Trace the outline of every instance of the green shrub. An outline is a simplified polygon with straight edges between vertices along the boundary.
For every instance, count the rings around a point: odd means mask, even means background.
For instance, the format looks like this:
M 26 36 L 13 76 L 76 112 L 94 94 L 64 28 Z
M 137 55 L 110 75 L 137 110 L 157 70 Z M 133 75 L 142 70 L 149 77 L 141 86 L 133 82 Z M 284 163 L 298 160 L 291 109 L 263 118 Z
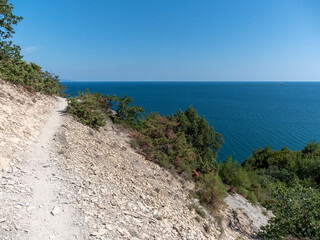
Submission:
M 114 122 L 116 123 L 120 123 L 125 124 L 136 130 L 141 129 L 142 126 L 144 122 L 144 118 L 142 117 L 144 112 L 144 109 L 140 106 L 132 106 L 131 104 L 133 103 L 133 99 L 127 95 L 121 98 L 115 95 L 112 97 L 108 96 L 108 100 L 109 100 L 111 104 L 115 105 L 116 110 L 116 114 L 114 117 Z
M 259 235 L 263 239 L 282 239 L 285 237 L 294 237 L 300 239 L 307 237 L 311 239 L 320 239 L 320 193 L 316 190 L 309 187 L 305 187 L 297 181 L 290 188 L 282 183 L 277 183 L 272 186 L 272 191 L 273 201 L 269 206 L 275 215 L 276 216 L 269 221 L 267 226 L 261 228 L 262 230 Z
M 249 191 L 246 196 L 246 197 L 252 204 L 256 205 L 258 204 L 258 200 L 256 195 L 253 191 Z
M 188 209 L 191 211 L 194 209 L 197 214 L 203 218 L 206 218 L 206 213 L 200 208 L 195 204 L 194 203 L 189 205 L 188 204 Z
M 20 60 L 8 59 L 0 60 L 0 78 L 6 81 L 10 82 L 14 84 L 23 86 L 31 92 L 40 92 L 44 94 L 53 95 L 62 95 L 64 90 L 63 86 L 60 82 L 58 76 L 45 71 L 44 73 L 41 68 L 41 67 L 34 63 L 27 63 L 26 61 Z
M 93 128 L 97 128 L 106 124 L 106 118 L 110 109 L 110 105 L 108 101 L 106 96 L 102 95 L 99 93 L 90 93 L 88 88 L 85 93 L 81 92 L 78 92 L 78 96 L 69 98 L 68 103 L 67 112 L 71 114 L 74 117 L 80 122 L 89 126 Z
M 224 198 L 227 196 L 226 189 L 221 180 L 219 176 L 214 174 L 214 173 L 203 174 L 200 181 L 197 185 L 198 189 L 197 193 L 199 197 L 201 202 L 205 204 L 214 209 L 218 209 L 223 203 L 224 205 Z
M 217 154 L 223 143 L 223 139 L 221 134 L 215 133 L 214 127 L 211 127 L 204 117 L 201 118 L 196 111 L 191 105 L 184 113 L 180 109 L 177 114 L 175 114 L 168 118 L 174 121 L 179 123 L 174 129 L 176 133 L 183 132 L 185 135 L 189 144 L 191 144 L 196 155 L 195 163 L 196 165 L 196 171 L 204 173 L 208 173 L 213 170 L 216 170 L 217 166 L 216 157 L 217 159 Z
M 314 155 L 312 154 L 320 155 L 320 144 L 318 143 L 314 140 L 312 141 L 305 146 L 305 147 L 302 151 L 303 154 L 306 155 Z
M 134 149 L 138 149 L 139 147 L 139 145 L 136 139 L 132 139 L 130 142 L 130 144 Z
M 173 129 L 177 123 L 157 114 L 149 115 L 144 124 L 144 128 L 140 130 L 140 132 L 135 131 L 131 136 L 135 137 L 141 151 L 145 153 L 147 159 L 154 161 L 158 163 L 162 166 L 168 168 L 174 168 L 178 174 L 182 174 L 186 177 L 190 179 L 192 175 L 192 171 L 194 168 L 194 155 L 183 133 L 174 134 Z
M 261 189 L 259 183 L 257 174 L 253 171 L 249 171 L 244 168 L 240 165 L 238 165 L 237 161 L 233 161 L 231 156 L 219 164 L 219 175 L 223 183 L 235 188 L 236 192 L 245 197 L 254 204 L 257 204 L 257 199 Z
M 268 184 L 268 182 L 274 182 L 278 180 L 289 184 L 297 178 L 297 177 L 309 186 L 317 187 L 320 182 L 320 144 L 313 141 L 306 145 L 304 149 L 300 151 L 291 151 L 285 147 L 279 151 L 275 151 L 268 147 L 264 149 L 257 149 L 253 151 L 252 156 L 245 161 L 242 165 L 246 170 L 254 170 L 258 173 L 261 185 L 264 186 Z

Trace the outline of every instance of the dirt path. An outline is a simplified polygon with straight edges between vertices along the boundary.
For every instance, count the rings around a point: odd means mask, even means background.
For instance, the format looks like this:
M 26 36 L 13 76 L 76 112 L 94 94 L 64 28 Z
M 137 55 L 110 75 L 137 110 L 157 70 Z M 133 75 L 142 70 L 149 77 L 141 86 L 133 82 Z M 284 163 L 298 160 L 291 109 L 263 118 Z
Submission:
M 18 164 L 14 165 L 12 173 L 3 177 L 3 179 L 10 179 L 5 183 L 8 201 L 3 198 L 1 199 L 8 207 L 4 210 L 8 212 L 3 214 L 7 228 L 5 234 L 1 234 L 1 239 L 9 239 L 52 240 L 56 239 L 63 240 L 82 239 L 79 227 L 79 216 L 72 204 L 72 198 L 68 191 L 67 182 L 63 175 L 65 174 L 59 167 L 57 156 L 57 150 L 55 149 L 53 139 L 55 134 L 63 122 L 63 112 L 66 106 L 66 99 L 59 98 L 55 110 L 53 111 L 34 144 L 28 147 L 27 151 L 22 151 L 17 154 Z
M 62 206 L 62 197 L 67 190 L 66 186 L 59 180 L 60 173 L 53 156 L 55 150 L 52 141 L 55 134 L 63 122 L 62 117 L 63 111 L 66 106 L 66 101 L 63 99 L 59 99 L 56 110 L 51 115 L 36 142 L 30 149 L 31 150 L 26 157 L 26 159 L 29 163 L 25 169 L 30 172 L 32 172 L 32 174 L 26 176 L 25 181 L 26 185 L 31 187 L 33 195 L 32 205 L 30 205 L 28 210 L 33 212 L 31 219 L 27 219 L 30 225 L 30 239 L 71 239 L 77 239 L 78 233 L 77 229 L 74 228 L 76 216 L 71 206 L 66 204 Z

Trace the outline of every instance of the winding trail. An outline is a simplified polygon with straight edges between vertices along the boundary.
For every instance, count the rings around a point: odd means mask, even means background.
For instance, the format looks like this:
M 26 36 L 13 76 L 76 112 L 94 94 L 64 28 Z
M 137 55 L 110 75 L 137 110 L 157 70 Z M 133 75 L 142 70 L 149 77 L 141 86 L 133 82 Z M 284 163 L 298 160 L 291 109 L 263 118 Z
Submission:
M 63 174 L 58 166 L 58 162 L 56 157 L 57 151 L 54 146 L 53 137 L 63 123 L 63 114 L 67 104 L 65 99 L 59 98 L 55 109 L 50 116 L 37 139 L 20 158 L 25 158 L 23 169 L 26 174 L 21 176 L 21 181 L 26 187 L 26 189 L 30 189 L 29 199 L 22 196 L 22 206 L 25 204 L 28 218 L 23 219 L 22 225 L 27 227 L 27 239 L 34 240 L 40 239 L 43 240 L 55 240 L 53 239 L 65 240 L 80 239 L 80 230 L 77 226 L 79 219 L 77 212 L 72 206 L 70 197 L 68 191 L 67 185 L 63 178 Z

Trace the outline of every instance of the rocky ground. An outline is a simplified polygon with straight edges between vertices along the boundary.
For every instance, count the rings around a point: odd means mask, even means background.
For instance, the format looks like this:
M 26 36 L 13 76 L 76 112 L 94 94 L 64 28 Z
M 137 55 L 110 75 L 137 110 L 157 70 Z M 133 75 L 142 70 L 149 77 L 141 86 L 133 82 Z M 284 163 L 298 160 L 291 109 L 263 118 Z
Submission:
M 40 131 L 52 110 L 54 109 L 56 100 L 52 97 L 46 96 L 39 94 L 34 94 L 24 91 L 24 89 L 5 82 L 0 79 L 0 155 L 1 159 L 0 164 L 0 169 L 8 167 L 10 162 L 10 156 L 19 150 L 23 150 L 35 140 L 35 137 L 39 135 Z
M 130 147 L 130 140 L 125 129 L 110 122 L 98 131 L 86 127 L 63 113 L 65 100 L 26 93 L 19 88 L 0 82 L 0 119 L 1 161 L 6 163 L 0 175 L 0 239 L 58 239 L 62 240 L 81 239 L 247 239 L 254 239 L 254 234 L 260 226 L 266 223 L 267 219 L 262 213 L 262 208 L 253 206 L 239 195 L 229 196 L 226 200 L 227 206 L 219 212 L 211 214 L 188 194 L 193 184 L 186 183 L 166 170 L 147 160 Z M 21 98 L 25 104 L 20 104 Z

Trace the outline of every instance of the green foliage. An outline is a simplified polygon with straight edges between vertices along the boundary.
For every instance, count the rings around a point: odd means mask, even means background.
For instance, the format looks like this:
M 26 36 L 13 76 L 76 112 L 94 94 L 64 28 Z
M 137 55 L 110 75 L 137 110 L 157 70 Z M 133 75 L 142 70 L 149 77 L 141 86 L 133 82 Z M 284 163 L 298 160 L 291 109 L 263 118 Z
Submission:
M 108 102 L 107 96 L 102 95 L 99 93 L 90 93 L 88 88 L 85 93 L 81 92 L 78 92 L 78 96 L 69 98 L 68 103 L 67 112 L 69 113 L 74 117 L 80 122 L 89 126 L 93 128 L 97 128 L 106 124 L 105 120 L 108 114 L 110 107 L 109 100 Z
M 17 24 L 18 22 L 22 20 L 22 17 L 17 16 L 13 14 L 12 9 L 13 11 L 13 7 L 11 3 L 10 4 L 8 0 L 0 0 L 0 49 L 1 47 L 0 54 L 0 60 L 12 58 L 18 60 L 22 59 L 21 58 L 20 51 L 20 47 L 13 44 L 13 42 L 9 40 L 9 39 L 13 37 L 14 31 L 13 26 Z
M 285 147 L 279 151 L 275 151 L 268 147 L 264 149 L 258 149 L 253 152 L 251 157 L 243 163 L 243 167 L 249 171 L 255 171 L 259 178 L 259 182 L 262 188 L 258 199 L 265 198 L 265 204 L 275 213 L 275 218 L 272 218 L 260 234 L 261 238 L 266 239 L 283 239 L 284 237 L 301 239 L 305 237 L 312 239 L 320 239 L 320 199 L 319 194 L 320 170 L 320 144 L 313 141 L 306 145 L 304 149 L 300 151 L 291 151 Z M 252 193 L 249 197 L 253 197 Z
M 35 91 L 50 95 L 62 95 L 64 88 L 60 82 L 58 77 L 48 72 L 43 72 L 40 66 L 34 63 L 28 63 L 22 60 L 6 59 L 8 60 L 0 60 L 0 78 L 11 83 L 23 86 L 31 92 L 35 92 Z
M 269 206 L 275 215 L 275 217 L 271 219 L 266 227 L 263 227 L 259 235 L 263 239 L 282 239 L 285 237 L 293 237 L 301 239 L 307 237 L 311 239 L 320 239 L 320 195 L 318 191 L 309 187 L 305 187 L 298 182 L 294 182 L 293 186 L 289 187 L 281 183 L 275 184 L 272 187 L 272 195 L 274 199 L 273 203 Z
M 214 216 L 219 226 L 220 225 L 221 225 L 224 218 L 224 216 L 222 215 L 216 215 Z
M 147 159 L 154 161 L 166 168 L 174 170 L 183 177 L 189 179 L 193 177 L 194 181 L 198 181 L 197 188 L 197 192 L 202 202 L 216 208 L 221 205 L 225 196 L 226 190 L 218 175 L 211 173 L 217 167 L 216 158 L 216 153 L 222 144 L 222 140 L 221 136 L 215 133 L 213 129 L 204 118 L 199 117 L 194 109 L 191 107 L 184 113 L 180 111 L 178 114 L 170 117 L 165 117 L 155 113 L 149 115 L 139 121 L 133 121 L 137 123 L 130 126 L 136 126 L 136 131 L 131 135 L 135 138 L 140 149 L 145 155 Z M 184 121 L 182 124 L 180 121 Z
M 205 174 L 201 176 L 201 180 L 198 184 L 198 194 L 202 203 L 206 204 L 214 209 L 218 208 L 224 203 L 223 199 L 227 196 L 226 189 L 223 184 L 219 176 L 213 173 L 213 172 L 211 173 Z
M 13 44 L 13 42 L 11 41 L 0 41 L 0 60 L 6 60 L 10 59 L 17 60 L 21 60 L 22 58 L 21 54 L 21 50 L 20 46 Z
M 25 61 L 21 61 L 22 57 L 20 54 L 20 46 L 14 45 L 11 39 L 15 33 L 13 27 L 23 18 L 13 14 L 13 5 L 7 0 L 0 0 L 0 78 L 6 81 L 23 86 L 29 91 L 33 92 L 35 91 L 51 95 L 61 95 L 64 89 L 60 82 L 58 77 L 51 73 L 42 71 L 41 67 L 33 63 L 28 63 Z
M 257 205 L 258 204 L 258 200 L 256 195 L 255 192 L 251 191 L 249 191 L 246 196 L 246 197 L 253 205 Z
M 158 163 L 162 166 L 168 168 L 174 168 L 179 174 L 183 174 L 186 178 L 191 178 L 194 167 L 194 154 L 186 140 L 184 133 L 174 133 L 173 129 L 178 123 L 171 121 L 165 117 L 161 116 L 157 114 L 151 114 L 145 121 L 143 130 L 142 128 L 138 134 L 137 130 L 133 135 L 137 140 L 138 146 L 139 144 L 141 150 L 145 153 L 147 158 L 154 161 Z
M 140 129 L 142 124 L 144 123 L 144 119 L 142 117 L 143 112 L 144 114 L 144 109 L 140 106 L 132 106 L 133 100 L 132 98 L 125 95 L 125 96 L 121 98 L 116 95 L 112 97 L 108 96 L 109 101 L 116 106 L 116 114 L 114 117 L 114 122 L 116 123 L 120 123 L 125 124 L 129 126 L 134 129 Z
M 142 107 L 138 106 L 132 106 L 133 100 L 132 98 L 126 95 L 121 98 L 115 95 L 112 97 L 108 95 L 101 95 L 101 93 L 92 93 L 87 89 L 85 93 L 81 92 L 78 93 L 78 96 L 69 98 L 67 111 L 72 115 L 79 121 L 93 128 L 97 128 L 100 126 L 104 126 L 106 122 L 106 118 L 111 117 L 115 123 L 120 123 L 130 127 L 134 129 L 139 129 L 145 124 L 145 120 L 142 115 L 144 111 Z M 112 114 L 112 108 L 116 108 L 115 114 Z M 137 141 L 132 142 L 137 148 L 138 144 Z
M 303 154 L 306 155 L 318 155 L 319 157 L 320 153 L 320 144 L 318 143 L 314 140 L 312 141 L 306 145 L 304 149 L 302 151 Z
M 268 147 L 261 149 L 254 150 L 251 157 L 242 164 L 247 170 L 256 170 L 256 171 L 260 177 L 260 182 L 262 186 L 266 186 L 270 182 L 274 182 L 278 180 L 282 182 L 289 183 L 298 178 L 304 182 L 315 187 L 319 185 L 320 181 L 320 144 L 313 141 L 308 143 L 302 151 L 290 151 L 287 147 L 279 151 L 275 151 Z
M 216 163 L 217 154 L 223 143 L 222 135 L 215 133 L 213 126 L 212 128 L 203 116 L 202 119 L 191 105 L 184 113 L 180 109 L 178 113 L 169 117 L 180 124 L 175 127 L 175 132 L 183 132 L 186 136 L 189 143 L 192 144 L 194 151 L 196 154 L 196 169 L 200 172 L 207 173 L 217 168 L 217 161 Z
M 188 208 L 190 211 L 195 210 L 196 213 L 203 218 L 206 218 L 206 214 L 201 208 L 196 205 L 197 204 L 191 203 L 193 204 L 188 205 Z
M 237 161 L 233 161 L 231 156 L 226 159 L 221 163 L 219 165 L 219 175 L 222 181 L 230 187 L 235 189 L 236 191 L 244 196 L 253 203 L 257 205 L 257 197 L 260 191 L 260 186 L 258 182 L 258 177 L 256 173 L 252 171 L 245 170 L 241 165 L 238 165 Z

